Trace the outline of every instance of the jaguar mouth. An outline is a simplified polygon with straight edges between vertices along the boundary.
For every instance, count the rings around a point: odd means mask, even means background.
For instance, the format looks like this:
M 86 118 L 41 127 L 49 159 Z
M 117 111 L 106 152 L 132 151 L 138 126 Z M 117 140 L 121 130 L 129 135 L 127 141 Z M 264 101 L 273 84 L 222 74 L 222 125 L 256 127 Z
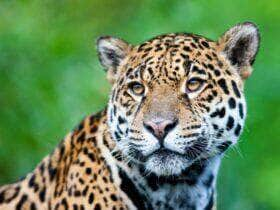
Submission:
M 162 159 L 167 158 L 170 156 L 174 156 L 176 155 L 184 157 L 185 156 L 177 152 L 164 148 L 161 148 L 157 150 L 148 156 L 150 156 L 155 155 L 164 158 Z
M 186 156 L 181 154 L 174 151 L 169 150 L 165 148 L 161 148 L 156 151 L 149 155 L 149 156 L 145 158 L 145 160 L 144 164 L 147 170 L 148 171 L 152 172 L 159 176 L 165 176 L 176 175 L 180 174 L 184 170 L 193 163 L 193 160 L 188 159 Z

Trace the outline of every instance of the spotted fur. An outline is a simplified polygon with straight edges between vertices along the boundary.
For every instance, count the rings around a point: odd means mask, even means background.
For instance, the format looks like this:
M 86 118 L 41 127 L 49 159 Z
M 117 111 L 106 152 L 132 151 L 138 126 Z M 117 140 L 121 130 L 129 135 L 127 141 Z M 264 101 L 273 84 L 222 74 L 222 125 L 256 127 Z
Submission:
M 0 188 L 0 209 L 44 209 L 49 210 L 54 209 L 93 210 L 108 209 L 172 209 L 209 210 L 215 208 L 215 183 L 221 159 L 225 151 L 238 140 L 243 128 L 246 115 L 246 106 L 243 89 L 245 79 L 250 76 L 259 44 L 259 32 L 254 24 L 246 22 L 235 26 L 229 30 L 216 42 L 198 35 L 186 33 L 175 33 L 158 36 L 140 45 L 133 46 L 120 39 L 109 37 L 101 37 L 97 43 L 100 61 L 105 68 L 112 87 L 108 108 L 97 114 L 85 118 L 79 126 L 66 136 L 51 154 L 44 159 L 33 171 L 20 181 Z

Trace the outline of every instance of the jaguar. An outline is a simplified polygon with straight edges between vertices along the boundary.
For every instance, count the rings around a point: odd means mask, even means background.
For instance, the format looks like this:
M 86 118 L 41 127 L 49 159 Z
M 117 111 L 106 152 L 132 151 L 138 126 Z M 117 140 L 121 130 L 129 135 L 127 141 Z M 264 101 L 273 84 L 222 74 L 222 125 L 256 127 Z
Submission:
M 216 181 L 221 160 L 228 149 L 237 142 L 242 132 L 246 116 L 246 103 L 244 93 L 245 80 L 251 75 L 254 61 L 259 48 L 260 36 L 257 26 L 249 21 L 235 25 L 229 29 L 216 41 L 191 33 L 172 33 L 157 36 L 139 45 L 132 45 L 121 39 L 103 35 L 97 41 L 97 49 L 100 61 L 112 86 L 111 92 L 107 106 L 100 112 L 87 117 L 61 141 L 54 151 L 43 159 L 33 171 L 17 182 L 0 187 L 0 209 L 57 210 L 63 209 L 84 210 L 92 209 L 96 210 L 105 209 L 121 210 L 128 209 L 174 209 L 205 210 L 216 209 Z

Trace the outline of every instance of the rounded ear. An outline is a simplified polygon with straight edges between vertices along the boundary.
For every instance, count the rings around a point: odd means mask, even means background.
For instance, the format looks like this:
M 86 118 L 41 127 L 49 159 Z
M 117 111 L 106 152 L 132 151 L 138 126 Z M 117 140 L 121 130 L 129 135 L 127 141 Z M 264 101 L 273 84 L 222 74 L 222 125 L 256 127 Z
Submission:
M 118 71 L 118 67 L 122 64 L 123 61 L 127 56 L 131 48 L 131 46 L 126 42 L 118 38 L 116 38 L 108 36 L 103 36 L 97 39 L 97 49 L 99 57 L 100 62 L 105 69 L 107 73 L 108 80 L 112 83 L 114 82 L 117 76 Z
M 248 22 L 237 24 L 237 25 L 231 28 L 222 35 L 218 42 L 219 50 L 223 52 L 229 60 L 231 64 L 237 67 L 238 72 L 241 76 L 244 79 L 248 78 L 251 74 L 252 70 L 251 66 L 253 65 L 255 58 L 259 48 L 260 40 L 260 36 L 259 31 L 257 27 L 254 23 Z

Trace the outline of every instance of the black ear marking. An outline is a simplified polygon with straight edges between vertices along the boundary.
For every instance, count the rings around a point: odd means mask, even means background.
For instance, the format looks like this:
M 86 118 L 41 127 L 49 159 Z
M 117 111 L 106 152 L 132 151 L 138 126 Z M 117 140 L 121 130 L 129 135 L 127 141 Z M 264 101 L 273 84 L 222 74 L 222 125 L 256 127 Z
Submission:
M 111 60 L 112 66 L 116 67 L 117 66 L 119 65 L 120 60 L 124 58 L 123 56 L 116 54 L 114 50 L 106 48 L 102 49 L 104 50 L 104 54 L 106 57 L 106 59 Z
M 243 37 L 239 39 L 229 53 L 229 58 L 233 65 L 237 65 L 239 66 L 246 62 L 245 52 L 247 51 L 249 46 L 248 46 L 250 41 L 250 37 Z M 251 61 L 248 62 L 251 64 Z
M 231 28 L 226 32 L 224 34 L 220 39 L 218 43 L 221 50 L 226 56 L 229 60 L 232 65 L 236 66 L 240 74 L 243 78 L 247 78 L 251 72 L 251 68 L 249 68 L 253 65 L 257 53 L 259 48 L 260 38 L 259 30 L 255 24 L 250 22 L 246 22 L 237 25 Z

